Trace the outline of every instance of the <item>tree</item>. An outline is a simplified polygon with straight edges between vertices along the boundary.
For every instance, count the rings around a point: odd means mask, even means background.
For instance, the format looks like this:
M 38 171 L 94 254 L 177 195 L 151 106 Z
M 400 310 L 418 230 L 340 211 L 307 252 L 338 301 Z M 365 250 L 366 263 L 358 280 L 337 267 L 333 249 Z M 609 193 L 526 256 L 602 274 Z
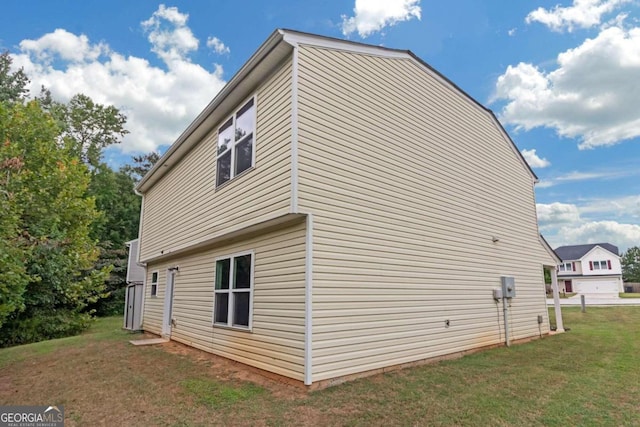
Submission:
M 72 334 L 86 327 L 91 313 L 110 314 L 122 309 L 127 257 L 124 242 L 137 236 L 140 201 L 132 190 L 136 180 L 127 170 L 115 171 L 102 162 L 103 149 L 119 142 L 128 132 L 124 127 L 127 119 L 116 107 L 98 104 L 85 95 L 77 94 L 66 104 L 55 101 L 44 86 L 34 101 L 26 103 L 29 81 L 23 70 L 11 72 L 12 58 L 7 52 L 0 56 L 0 142 L 7 141 L 0 149 L 0 337 L 0 346 Z
M 95 268 L 111 267 L 112 271 L 105 283 L 105 297 L 89 306 L 99 315 L 110 315 L 122 312 L 124 305 L 124 289 L 126 285 L 126 270 L 127 256 L 124 243 L 137 236 L 140 204 L 140 200 L 133 190 L 135 182 L 127 173 L 114 170 L 102 162 L 103 149 L 111 145 L 120 143 L 122 137 L 128 133 L 124 126 L 127 118 L 115 107 L 98 104 L 85 95 L 80 94 L 73 97 L 67 105 L 53 100 L 50 91 L 43 87 L 40 94 L 37 98 L 43 107 L 52 117 L 61 129 L 61 139 L 71 155 L 75 156 L 88 165 L 91 171 L 91 180 L 87 191 L 94 199 L 100 215 L 92 222 L 90 236 L 98 242 L 99 254 Z
M 28 91 L 27 87 L 29 80 L 22 68 L 15 72 L 11 72 L 12 59 L 8 52 L 6 51 L 0 54 L 0 102 L 9 103 L 22 102 L 26 97 L 29 91 Z
M 4 141 L 2 164 L 11 166 L 4 185 L 7 194 L 5 203 L 12 217 L 11 223 L 4 227 L 15 247 L 19 248 L 22 267 L 14 265 L 16 271 L 22 270 L 26 283 L 21 296 L 19 287 L 13 286 L 3 297 L 3 301 L 22 301 L 17 309 L 8 314 L 0 330 L 0 345 L 10 345 L 63 336 L 78 332 L 87 327 L 91 317 L 86 306 L 104 296 L 104 284 L 111 267 L 95 269 L 94 265 L 100 252 L 90 234 L 92 223 L 99 217 L 94 198 L 87 195 L 91 174 L 87 166 L 80 161 L 69 147 L 59 144 L 60 130 L 50 115 L 43 110 L 36 100 L 25 104 L 19 103 L 12 104 L 0 103 L 0 141 Z M 1 287 L 7 288 L 7 281 Z
M 62 130 L 62 139 L 70 153 L 83 161 L 94 169 L 100 166 L 104 148 L 121 142 L 121 138 L 129 133 L 124 127 L 127 118 L 114 106 L 106 106 L 96 103 L 86 95 L 78 94 L 71 98 L 68 104 L 57 103 L 50 100 L 50 95 L 44 89 L 41 97 L 49 103 L 48 108 L 52 115 L 58 122 Z
M 135 179 L 122 170 L 116 171 L 104 164 L 100 164 L 94 171 L 88 190 L 89 194 L 95 198 L 96 206 L 103 214 L 92 224 L 92 237 L 100 242 L 108 242 L 116 247 L 124 247 L 124 243 L 136 237 L 138 233 L 138 228 L 141 199 L 134 193 Z
M 0 264 L 0 329 L 9 315 L 24 308 L 24 293 L 29 280 L 24 262 L 24 253 L 27 248 L 23 247 L 20 240 L 20 218 L 22 210 L 16 201 L 15 191 L 20 188 L 21 171 L 24 165 L 17 146 L 11 144 L 9 140 L 4 140 L 0 145 L 0 213 Z M 0 102 L 0 129 L 8 118 L 8 108 Z
M 621 259 L 622 268 L 623 280 L 627 282 L 640 282 L 640 247 L 637 246 L 629 248 L 622 256 Z
M 122 170 L 128 174 L 134 179 L 136 183 L 140 181 L 151 169 L 159 160 L 162 156 L 157 152 L 151 152 L 146 154 L 132 157 L 134 164 L 132 165 L 127 165 L 123 166 Z
M 124 242 L 137 238 L 141 199 L 134 192 L 135 179 L 123 170 L 114 171 L 105 164 L 100 164 L 93 174 L 89 189 L 89 193 L 95 197 L 96 206 L 103 214 L 93 223 L 91 234 L 93 238 L 99 242 L 100 254 L 97 263 L 98 268 L 105 266 L 114 266 L 106 282 L 106 291 L 110 293 L 107 298 L 102 299 L 91 305 L 98 316 L 121 314 L 124 308 L 124 294 L 126 286 L 126 272 L 128 257 Z

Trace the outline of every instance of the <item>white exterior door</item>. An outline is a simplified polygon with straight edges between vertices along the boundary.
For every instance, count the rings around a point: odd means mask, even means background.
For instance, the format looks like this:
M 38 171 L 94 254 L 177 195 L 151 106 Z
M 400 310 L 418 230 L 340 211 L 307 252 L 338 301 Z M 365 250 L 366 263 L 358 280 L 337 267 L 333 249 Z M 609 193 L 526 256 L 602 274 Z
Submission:
M 172 322 L 171 324 L 172 316 L 173 296 L 174 292 L 175 270 L 172 269 L 167 272 L 167 277 L 165 293 L 164 308 L 163 318 L 162 335 L 165 336 L 170 336 L 171 334 Z

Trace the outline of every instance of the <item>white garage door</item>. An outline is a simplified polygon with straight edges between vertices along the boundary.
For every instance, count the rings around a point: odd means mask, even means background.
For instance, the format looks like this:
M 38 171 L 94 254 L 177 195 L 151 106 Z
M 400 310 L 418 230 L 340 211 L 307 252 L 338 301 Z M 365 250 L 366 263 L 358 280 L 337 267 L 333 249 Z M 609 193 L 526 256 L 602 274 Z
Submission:
M 619 293 L 618 282 L 616 281 L 576 281 L 576 285 L 573 291 L 585 294 L 610 293 Z

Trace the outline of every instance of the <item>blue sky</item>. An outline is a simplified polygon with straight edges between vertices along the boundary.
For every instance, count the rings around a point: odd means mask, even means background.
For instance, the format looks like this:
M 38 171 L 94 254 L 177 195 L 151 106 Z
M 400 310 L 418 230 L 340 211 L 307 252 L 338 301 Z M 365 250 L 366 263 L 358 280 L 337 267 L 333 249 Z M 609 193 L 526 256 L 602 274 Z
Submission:
M 28 0 L 4 4 L 0 22 L 0 49 L 11 52 L 15 66 L 22 66 L 32 79 L 32 94 L 44 84 L 62 102 L 80 91 L 103 103 L 118 106 L 128 117 L 129 134 L 121 145 L 106 152 L 106 159 L 116 166 L 137 153 L 166 149 L 275 28 L 286 28 L 412 51 L 479 101 L 493 109 L 540 179 L 536 192 L 540 229 L 552 246 L 605 241 L 625 248 L 640 244 L 640 5 L 638 0 L 577 0 L 526 2 L 479 0 L 436 1 L 432 0 L 256 1 L 181 1 L 162 3 L 143 0 L 73 1 Z

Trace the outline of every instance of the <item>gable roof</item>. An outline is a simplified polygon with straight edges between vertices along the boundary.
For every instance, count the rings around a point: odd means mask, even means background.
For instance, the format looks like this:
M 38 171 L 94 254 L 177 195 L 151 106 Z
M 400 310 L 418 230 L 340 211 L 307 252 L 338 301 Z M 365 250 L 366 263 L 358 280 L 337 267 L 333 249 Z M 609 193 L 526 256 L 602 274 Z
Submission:
M 559 247 L 555 249 L 556 254 L 564 261 L 571 260 L 576 260 L 580 259 L 589 252 L 597 246 L 598 246 L 618 256 L 619 256 L 619 252 L 617 247 L 611 244 L 607 243 L 596 243 L 594 244 L 588 244 L 565 246 Z
M 158 161 L 134 188 L 137 193 L 145 193 L 202 139 L 210 131 L 225 118 L 240 101 L 256 89 L 265 76 L 279 64 L 301 44 L 392 58 L 407 58 L 416 62 L 427 72 L 445 84 L 450 86 L 491 117 L 494 123 L 534 181 L 538 183 L 538 178 L 493 112 L 468 94 L 446 77 L 410 51 L 377 46 L 286 29 L 276 29 L 175 141 Z

